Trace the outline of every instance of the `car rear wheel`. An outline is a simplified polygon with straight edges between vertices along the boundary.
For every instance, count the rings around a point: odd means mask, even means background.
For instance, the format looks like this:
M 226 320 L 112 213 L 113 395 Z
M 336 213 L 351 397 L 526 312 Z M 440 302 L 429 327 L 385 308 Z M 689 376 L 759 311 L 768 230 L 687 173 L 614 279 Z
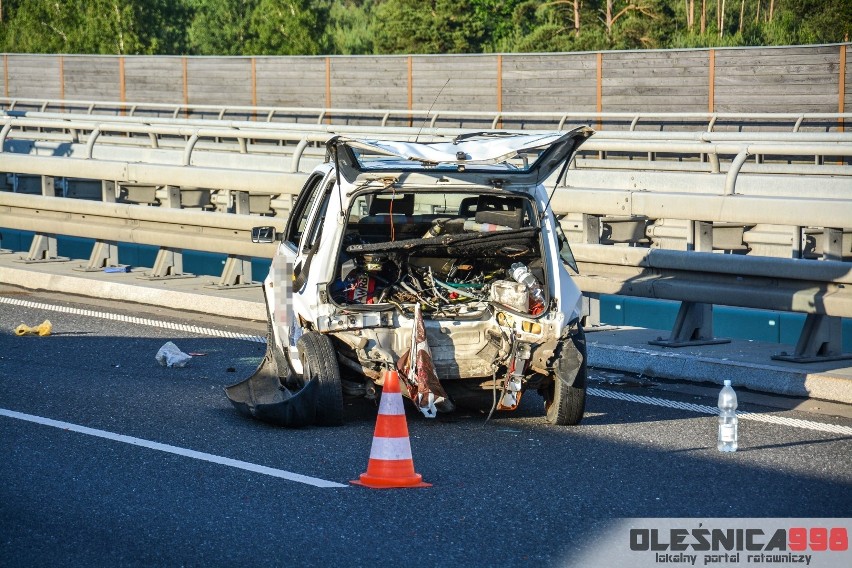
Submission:
M 545 410 L 546 418 L 549 423 L 562 426 L 579 424 L 583 417 L 585 408 L 587 373 L 585 336 L 582 328 L 578 328 L 577 332 L 563 343 L 561 352 L 549 386 L 544 388 Z
M 316 379 L 319 383 L 319 390 L 316 414 L 316 420 L 319 425 L 336 426 L 343 424 L 343 398 L 340 371 L 334 347 L 328 336 L 312 331 L 305 334 L 298 340 L 297 347 L 303 369 L 302 378 L 305 383 Z

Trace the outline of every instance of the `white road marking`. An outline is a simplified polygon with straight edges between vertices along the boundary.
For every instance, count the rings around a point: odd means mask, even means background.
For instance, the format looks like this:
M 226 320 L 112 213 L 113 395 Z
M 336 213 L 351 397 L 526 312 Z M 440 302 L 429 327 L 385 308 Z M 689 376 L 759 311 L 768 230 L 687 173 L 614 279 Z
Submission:
M 22 413 L 0 408 L 0 416 L 21 420 L 83 434 L 120 442 L 204 461 L 305 484 L 321 488 L 342 488 L 350 486 L 334 482 L 260 465 L 224 457 L 169 445 L 82 426 L 74 424 Z
M 219 337 L 243 340 L 261 343 L 265 343 L 265 337 L 257 336 L 226 331 L 213 328 L 209 328 L 125 315 L 57 305 L 35 302 L 13 298 L 0 297 L 0 304 L 5 304 L 43 310 L 124 322 L 134 324 Z
M 588 394 L 599 397 L 690 411 L 704 414 L 717 415 L 719 410 L 715 407 L 632 394 L 595 388 L 587 388 Z M 807 429 L 843 435 L 852 436 L 852 427 L 792 418 L 768 414 L 741 411 L 737 411 L 738 417 L 743 419 Z

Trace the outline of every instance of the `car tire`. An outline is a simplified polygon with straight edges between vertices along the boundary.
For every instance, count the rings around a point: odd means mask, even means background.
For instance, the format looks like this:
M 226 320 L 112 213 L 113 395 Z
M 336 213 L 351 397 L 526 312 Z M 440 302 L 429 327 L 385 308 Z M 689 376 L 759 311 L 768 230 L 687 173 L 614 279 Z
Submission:
M 558 365 L 552 375 L 551 384 L 545 388 L 543 394 L 545 401 L 544 405 L 546 418 L 549 423 L 562 426 L 579 424 L 584 415 L 586 396 L 587 370 L 586 344 L 583 330 L 580 326 L 576 334 L 571 336 L 572 341 L 566 341 L 562 348 L 567 351 L 559 355 L 569 360 L 579 358 L 580 364 L 575 368 L 570 365 Z M 569 372 L 575 376 L 562 376 Z
M 302 379 L 304 383 L 314 380 L 319 381 L 319 390 L 316 413 L 316 420 L 319 425 L 330 426 L 343 425 L 343 397 L 340 371 L 334 346 L 328 337 L 312 330 L 298 339 L 297 347 L 303 368 Z

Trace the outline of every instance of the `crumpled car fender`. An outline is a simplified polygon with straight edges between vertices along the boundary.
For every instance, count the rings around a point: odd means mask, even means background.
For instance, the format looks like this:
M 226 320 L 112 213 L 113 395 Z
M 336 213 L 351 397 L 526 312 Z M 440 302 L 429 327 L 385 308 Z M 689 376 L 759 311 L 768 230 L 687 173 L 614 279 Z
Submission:
M 278 366 L 273 354 L 269 349 L 254 374 L 244 381 L 225 388 L 226 395 L 237 410 L 242 414 L 273 425 L 289 427 L 302 427 L 311 425 L 315 423 L 317 401 L 319 390 L 319 380 L 311 380 L 295 392 L 280 383 Z
M 545 375 L 552 375 L 562 381 L 568 386 L 582 388 L 586 387 L 586 375 L 587 355 L 585 333 L 579 325 L 573 324 L 564 327 L 558 338 L 550 342 L 538 346 L 534 349 L 531 359 L 531 365 L 534 370 Z

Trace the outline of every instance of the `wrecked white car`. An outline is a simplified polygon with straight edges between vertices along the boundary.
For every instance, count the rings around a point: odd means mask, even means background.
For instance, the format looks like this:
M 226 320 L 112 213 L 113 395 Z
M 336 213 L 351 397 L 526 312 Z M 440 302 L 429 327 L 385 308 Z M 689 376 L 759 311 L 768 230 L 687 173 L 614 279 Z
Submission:
M 585 407 L 586 353 L 581 318 L 581 294 L 566 268 L 577 270 L 567 242 L 548 202 L 577 147 L 593 132 L 586 127 L 567 132 L 532 133 L 478 132 L 441 142 L 396 142 L 335 137 L 327 143 L 327 160 L 312 172 L 296 201 L 283 234 L 270 227 L 257 227 L 252 237 L 257 241 L 281 240 L 264 288 L 269 315 L 268 352 L 254 376 L 225 390 L 238 411 L 280 425 L 342 424 L 344 395 L 374 397 L 390 369 L 398 370 L 403 391 L 427 417 L 468 403 L 490 410 L 514 410 L 525 392 L 535 390 L 542 398 L 547 421 L 561 426 L 579 423 Z

